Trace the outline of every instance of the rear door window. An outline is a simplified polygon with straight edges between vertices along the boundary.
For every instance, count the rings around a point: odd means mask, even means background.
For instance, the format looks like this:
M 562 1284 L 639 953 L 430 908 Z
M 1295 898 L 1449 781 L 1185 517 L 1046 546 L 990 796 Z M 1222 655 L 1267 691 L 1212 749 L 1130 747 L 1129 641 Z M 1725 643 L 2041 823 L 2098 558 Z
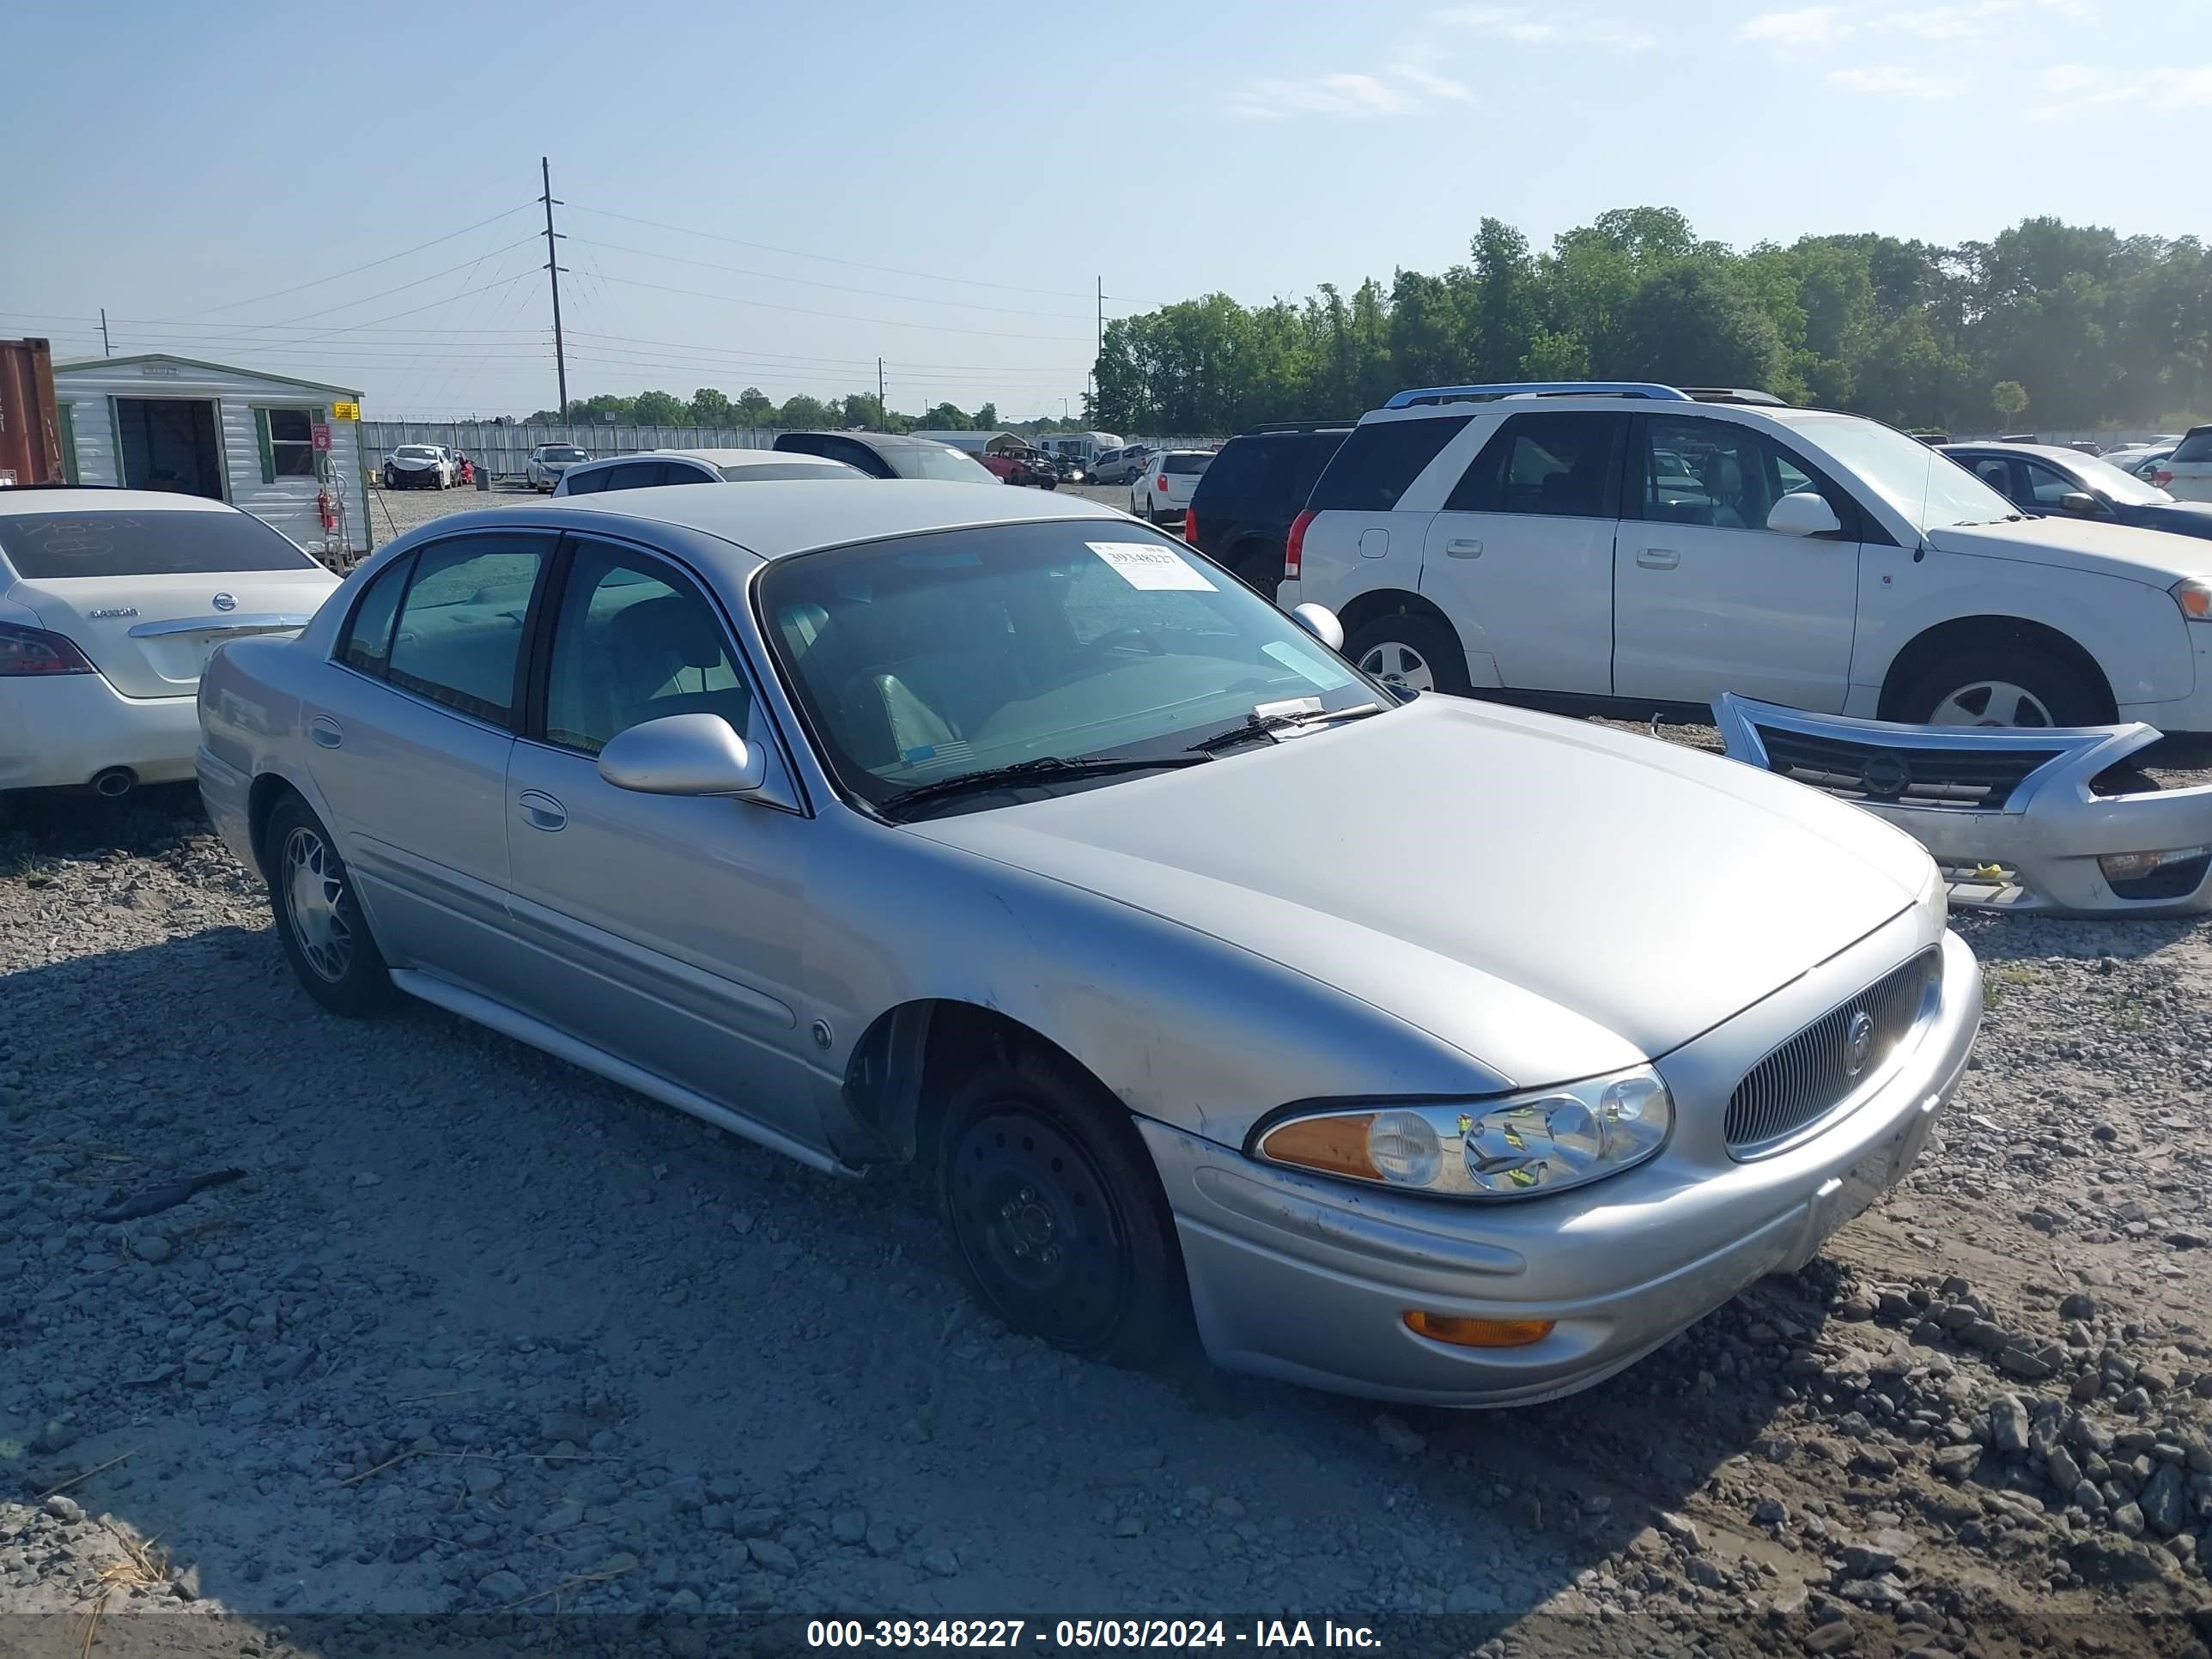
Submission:
M 2187 464 L 2212 461 L 2212 428 L 2203 428 L 2190 432 L 2170 456 L 2170 462 Z
M 610 470 L 608 481 L 605 487 L 608 491 L 656 487 L 664 482 L 666 470 L 659 462 L 635 463 Z
M 398 558 L 371 580 L 356 605 L 340 644 L 339 659 L 349 666 L 381 678 L 386 665 L 393 623 L 414 565 L 412 555 Z
M 459 537 L 420 550 L 386 657 L 386 678 L 393 684 L 482 720 L 505 726 L 512 716 L 517 671 L 532 596 L 549 550 L 548 538 L 528 532 L 496 532 Z
M 25 580 L 295 570 L 315 568 L 318 562 L 270 526 L 244 511 L 179 511 L 167 512 L 78 511 L 0 515 L 0 549 L 19 576 Z
M 1516 415 L 1504 422 L 1465 473 L 1446 502 L 1446 511 L 1581 517 L 1613 517 L 1620 453 L 1626 432 L 1627 416 L 1615 413 L 1562 412 Z
M 571 471 L 564 474 L 562 483 L 564 493 L 572 495 L 602 492 L 606 487 L 609 473 L 614 469 L 588 469 L 580 471 Z
M 1357 427 L 1339 448 L 1316 484 L 1310 505 L 1314 510 L 1389 511 L 1396 507 L 1403 494 L 1471 419 L 1471 415 L 1370 422 Z

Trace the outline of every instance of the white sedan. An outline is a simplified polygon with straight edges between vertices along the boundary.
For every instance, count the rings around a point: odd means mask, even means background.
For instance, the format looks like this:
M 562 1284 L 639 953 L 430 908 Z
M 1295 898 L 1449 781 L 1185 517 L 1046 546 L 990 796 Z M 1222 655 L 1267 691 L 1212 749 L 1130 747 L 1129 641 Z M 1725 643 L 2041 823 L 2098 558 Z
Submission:
M 383 483 L 387 489 L 409 488 L 446 489 L 454 481 L 457 467 L 442 445 L 403 445 L 394 449 L 382 468 Z
M 217 646 L 244 635 L 297 633 L 339 583 L 332 574 L 264 521 L 224 503 L 172 493 L 94 489 L 0 489 L 0 790 L 87 785 L 103 796 L 121 796 L 138 783 L 190 779 L 199 730 L 195 702 L 203 665 Z

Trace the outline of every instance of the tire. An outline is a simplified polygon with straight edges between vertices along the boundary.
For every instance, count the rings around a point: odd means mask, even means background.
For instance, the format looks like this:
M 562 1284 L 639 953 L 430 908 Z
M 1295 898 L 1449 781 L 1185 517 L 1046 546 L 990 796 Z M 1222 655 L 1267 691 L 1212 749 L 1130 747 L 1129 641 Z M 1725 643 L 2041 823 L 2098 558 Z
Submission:
M 1228 562 L 1232 573 L 1272 603 L 1275 600 L 1282 576 L 1284 550 L 1262 542 L 1242 544 L 1233 550 Z
M 1161 1365 L 1189 1347 L 1192 1328 L 1187 1281 L 1173 1222 L 1152 1163 L 1124 1109 L 1072 1064 L 1048 1051 L 1023 1049 L 991 1060 L 957 1085 L 947 1105 L 938 1146 L 937 1182 L 940 1203 L 963 1277 L 981 1304 L 1011 1327 L 1085 1358 L 1137 1368 Z
M 365 1016 L 389 1005 L 394 994 L 386 965 L 360 911 L 349 877 L 324 826 L 300 797 L 288 794 L 270 812 L 262 842 L 262 860 L 278 935 L 294 971 L 308 994 L 328 1010 L 351 1017 Z
M 1462 646 L 1449 629 L 1429 617 L 1394 612 L 1366 623 L 1347 641 L 1343 654 L 1366 672 L 1388 683 L 1455 695 L 1467 695 L 1472 690 Z
M 2031 729 L 2106 723 L 2114 714 L 2109 697 L 2081 672 L 2062 659 L 2020 647 L 1993 645 L 1971 647 L 1949 657 L 1922 675 L 1902 696 L 1898 718 L 1908 723 L 1967 725 Z

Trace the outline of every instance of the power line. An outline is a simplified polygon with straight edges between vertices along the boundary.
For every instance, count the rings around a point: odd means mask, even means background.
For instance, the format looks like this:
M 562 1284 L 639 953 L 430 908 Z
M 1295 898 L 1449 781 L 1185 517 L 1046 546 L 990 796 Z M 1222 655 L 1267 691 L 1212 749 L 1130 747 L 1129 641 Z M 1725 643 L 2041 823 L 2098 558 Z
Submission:
M 698 229 L 580 205 L 571 210 L 711 240 L 819 262 L 933 281 L 1054 297 L 1085 298 L 1075 292 L 1016 285 L 884 266 L 755 242 Z
M 726 304 L 735 304 L 870 325 L 924 330 L 976 337 L 1057 343 L 1079 343 L 1079 337 L 1046 336 L 963 328 L 949 325 L 855 316 L 782 305 L 727 295 L 644 282 L 640 279 L 606 276 L 602 280 L 619 284 L 689 296 L 713 299 Z
M 574 239 L 580 244 L 751 277 L 876 297 L 884 297 L 911 303 L 985 311 L 1002 315 L 1036 317 L 1067 320 L 1081 319 L 1079 314 L 1007 308 L 994 302 L 970 302 L 897 293 L 759 271 L 654 251 L 586 239 Z
M 499 221 L 526 209 L 531 204 L 526 202 L 511 207 L 488 218 L 393 254 L 373 260 L 330 276 L 321 277 L 242 301 L 233 301 L 184 314 L 186 319 L 210 314 L 214 312 L 233 309 L 332 282 L 395 261 Z
M 375 293 L 275 323 L 263 324 L 219 324 L 206 326 L 228 332 L 256 333 L 291 327 L 417 287 L 481 264 L 483 258 L 525 245 L 534 240 L 534 234 L 424 276 Z M 169 326 L 182 325 L 188 319 L 178 318 L 132 319 L 118 318 L 117 322 L 136 322 Z

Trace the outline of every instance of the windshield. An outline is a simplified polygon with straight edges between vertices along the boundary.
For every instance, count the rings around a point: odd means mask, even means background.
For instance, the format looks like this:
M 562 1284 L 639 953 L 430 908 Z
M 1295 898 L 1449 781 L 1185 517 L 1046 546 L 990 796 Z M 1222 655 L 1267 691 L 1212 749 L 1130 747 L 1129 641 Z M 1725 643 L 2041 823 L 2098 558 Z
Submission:
M 1852 473 L 1923 532 L 1942 527 L 1992 522 L 2021 516 L 2015 505 L 1949 457 L 1905 434 L 1859 416 L 1820 412 L 1769 410 L 1821 447 L 1846 472 Z
M 574 447 L 549 446 L 541 450 L 540 457 L 542 460 L 571 463 L 579 462 L 586 459 L 585 453 Z
M 2069 463 L 2087 488 L 2099 492 L 2112 501 L 2124 505 L 2143 505 L 2166 503 L 2175 499 L 2166 490 L 2151 484 L 2101 459 L 2083 456 L 2072 459 Z
M 995 476 L 969 455 L 946 447 L 930 444 L 890 447 L 879 453 L 900 477 L 934 479 L 969 483 L 999 483 Z
M 763 625 L 827 766 L 848 791 L 875 805 L 937 781 L 1044 757 L 1076 760 L 1108 756 L 1184 759 L 1190 744 L 1241 724 L 1255 712 L 1323 713 L 1395 701 L 1240 582 L 1173 542 L 1133 524 L 1103 519 L 945 532 L 773 560 L 757 585 Z M 985 794 L 958 804 L 971 807 L 1005 805 L 1006 797 Z
M 430 460 L 439 459 L 439 452 L 432 447 L 416 446 L 404 446 L 398 448 L 394 453 L 397 459 Z
M 146 513 L 82 512 L 0 515 L 0 549 L 20 577 L 32 581 L 57 579 L 279 571 L 319 568 L 314 559 L 264 522 L 242 512 L 181 511 Z

